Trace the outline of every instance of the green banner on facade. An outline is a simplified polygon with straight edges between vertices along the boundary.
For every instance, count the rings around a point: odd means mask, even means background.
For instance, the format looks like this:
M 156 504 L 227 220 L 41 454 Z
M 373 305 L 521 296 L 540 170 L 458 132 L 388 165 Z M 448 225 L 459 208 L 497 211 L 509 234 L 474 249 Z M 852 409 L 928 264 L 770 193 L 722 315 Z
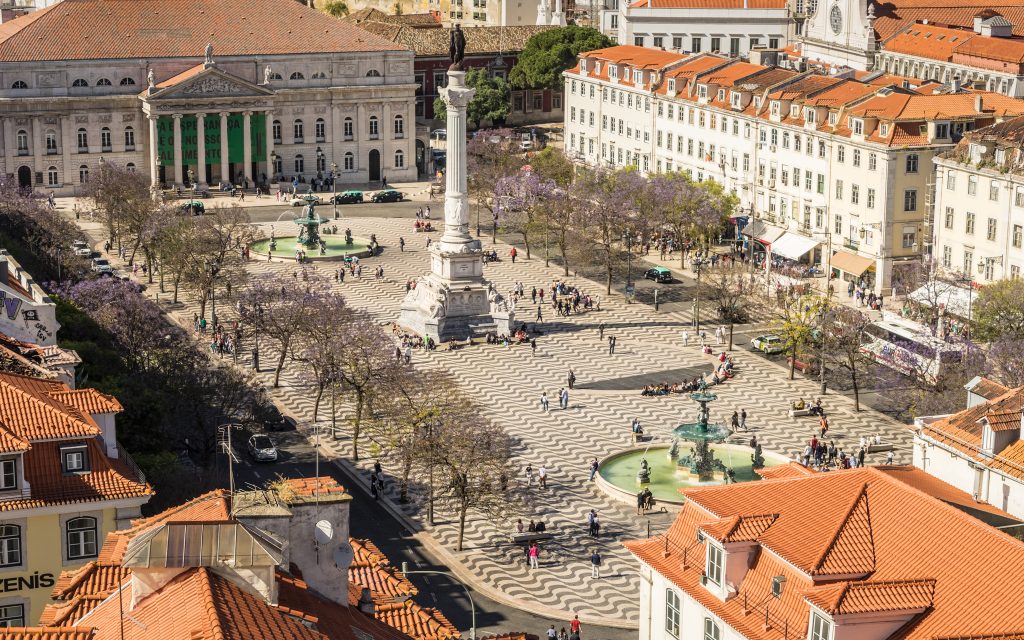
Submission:
M 244 163 L 244 115 L 240 113 L 231 113 L 227 119 L 227 134 L 228 163 Z M 182 161 L 183 165 L 195 165 L 198 160 L 198 118 L 193 115 L 185 115 L 180 119 L 181 135 Z M 208 165 L 218 165 L 221 161 L 222 142 L 221 138 L 220 115 L 214 114 L 205 118 L 204 125 L 205 160 Z M 171 167 L 174 163 L 174 128 L 173 117 L 163 116 L 158 119 L 158 154 L 161 165 Z M 251 160 L 262 161 L 266 155 L 266 134 L 265 113 L 257 112 L 250 117 L 251 139 Z

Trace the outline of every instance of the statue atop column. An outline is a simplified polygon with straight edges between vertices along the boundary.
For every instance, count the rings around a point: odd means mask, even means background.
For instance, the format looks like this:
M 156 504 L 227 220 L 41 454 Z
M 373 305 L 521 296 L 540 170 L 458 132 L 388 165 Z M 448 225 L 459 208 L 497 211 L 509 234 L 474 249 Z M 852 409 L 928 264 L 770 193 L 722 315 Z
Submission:
M 456 23 L 453 29 L 450 33 L 450 43 L 449 52 L 451 63 L 449 70 L 459 71 L 463 70 L 463 63 L 465 51 L 465 35 L 458 23 Z
M 272 78 L 272 71 L 271 66 L 267 65 L 264 70 L 264 79 L 263 84 L 269 86 Z
M 147 76 L 148 88 L 151 94 L 155 89 L 156 82 L 154 70 L 151 67 L 148 71 Z
M 214 64 L 213 59 L 213 47 L 212 43 L 208 43 L 205 48 L 205 58 L 204 63 L 206 66 L 210 66 Z

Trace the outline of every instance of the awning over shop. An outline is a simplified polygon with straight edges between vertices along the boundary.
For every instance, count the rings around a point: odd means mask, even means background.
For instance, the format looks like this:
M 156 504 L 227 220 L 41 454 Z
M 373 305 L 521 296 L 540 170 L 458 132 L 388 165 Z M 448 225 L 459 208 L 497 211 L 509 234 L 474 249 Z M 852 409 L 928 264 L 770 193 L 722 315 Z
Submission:
M 973 291 L 969 288 L 937 280 L 933 280 L 909 294 L 909 298 L 923 305 L 945 308 L 946 312 L 961 318 L 969 319 L 969 315 L 973 312 L 972 303 Z
M 871 258 L 840 250 L 833 254 L 831 261 L 831 268 L 838 269 L 854 276 L 860 276 L 875 264 L 875 260 Z
M 784 229 L 766 223 L 762 220 L 758 219 L 754 219 L 744 227 L 741 233 L 761 242 L 768 244 L 776 241 L 784 233 Z
M 786 232 L 772 244 L 771 250 L 773 255 L 780 256 L 794 260 L 798 260 L 807 253 L 820 244 L 817 240 L 803 235 L 790 232 Z

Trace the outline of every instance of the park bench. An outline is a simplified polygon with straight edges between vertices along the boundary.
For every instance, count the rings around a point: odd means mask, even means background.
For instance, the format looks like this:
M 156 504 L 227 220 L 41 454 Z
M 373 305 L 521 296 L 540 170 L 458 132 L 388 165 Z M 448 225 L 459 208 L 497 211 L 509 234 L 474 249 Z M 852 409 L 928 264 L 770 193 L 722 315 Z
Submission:
M 879 444 L 869 444 L 867 448 L 867 453 L 887 452 L 895 449 L 894 445 L 890 443 L 881 443 Z
M 811 411 L 809 407 L 802 409 L 790 409 L 788 415 L 792 418 L 798 417 L 807 416 L 811 415 Z
M 545 531 L 540 533 L 535 532 L 513 533 L 509 537 L 511 543 L 518 544 L 528 543 L 538 541 L 544 541 L 552 539 L 554 537 L 553 533 Z

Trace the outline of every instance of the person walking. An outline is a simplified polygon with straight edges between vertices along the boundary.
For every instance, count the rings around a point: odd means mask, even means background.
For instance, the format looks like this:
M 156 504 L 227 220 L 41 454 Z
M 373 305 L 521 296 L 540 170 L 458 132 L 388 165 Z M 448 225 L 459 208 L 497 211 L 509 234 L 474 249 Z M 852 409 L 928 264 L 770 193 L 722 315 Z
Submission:
M 575 636 L 575 640 L 579 640 L 579 638 L 581 631 L 581 624 L 579 620 L 578 615 L 575 615 L 573 619 L 570 623 L 570 627 L 571 639 Z
M 739 413 L 736 411 L 734 411 L 731 418 L 731 429 L 733 433 L 735 433 L 740 430 L 740 424 Z
M 535 357 L 537 353 L 537 343 L 536 338 L 532 338 L 530 342 L 531 346 L 532 354 Z
M 744 432 L 748 430 L 746 423 L 747 413 L 745 409 L 741 409 L 740 416 L 740 429 Z
M 536 322 L 543 322 L 542 309 L 542 305 L 539 305 L 537 308 Z
M 598 518 L 595 510 L 591 509 L 587 515 L 588 529 L 588 535 L 592 537 L 596 536 Z
M 572 369 L 570 367 L 567 377 L 568 387 L 570 390 L 574 389 L 574 385 L 576 377 Z
M 554 624 L 552 624 L 546 633 L 548 640 L 557 640 L 557 633 Z
M 538 470 L 538 474 L 539 484 L 540 488 L 546 488 L 547 474 L 546 467 L 542 465 Z
M 538 564 L 539 552 L 539 548 L 536 542 L 533 542 L 530 547 L 528 554 L 530 562 L 530 567 L 535 570 L 539 568 Z M 553 632 L 553 625 L 552 630 Z
M 548 412 L 550 411 L 549 404 L 549 400 L 546 395 L 546 392 L 542 392 L 540 400 L 540 404 L 543 411 Z
M 558 393 L 558 400 L 560 409 L 565 409 L 564 402 L 564 398 L 565 390 L 563 386 Z
M 600 577 L 600 569 L 602 560 L 600 555 L 597 549 L 594 549 L 590 559 L 592 571 L 592 578 L 599 579 Z
M 589 480 L 593 481 L 597 473 L 599 468 L 599 464 L 596 457 L 591 460 L 590 466 L 590 471 Z
M 615 336 L 608 336 L 608 355 L 613 355 L 615 346 Z
M 569 394 L 568 390 L 563 388 L 561 391 L 561 395 L 560 400 L 561 400 L 562 408 L 567 410 L 569 407 Z
M 685 330 L 683 330 L 682 333 L 682 339 L 684 347 L 688 346 L 689 337 L 689 333 Z
M 515 247 L 512 247 L 510 251 L 510 252 L 511 261 L 514 265 L 516 260 L 517 255 L 517 251 Z
M 605 323 L 601 322 L 598 327 L 599 335 L 599 340 L 604 340 Z
M 399 240 L 399 244 L 401 252 L 404 252 L 405 242 L 404 237 L 400 237 Z

